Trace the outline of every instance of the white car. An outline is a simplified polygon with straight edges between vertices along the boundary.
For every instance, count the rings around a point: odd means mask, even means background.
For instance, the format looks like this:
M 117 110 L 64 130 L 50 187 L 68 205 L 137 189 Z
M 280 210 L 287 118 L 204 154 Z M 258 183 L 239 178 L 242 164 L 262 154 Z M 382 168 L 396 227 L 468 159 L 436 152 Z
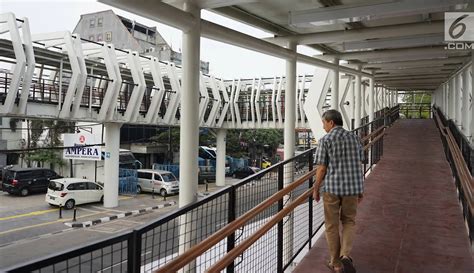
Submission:
M 75 205 L 98 202 L 103 202 L 103 196 L 104 192 L 102 186 L 94 182 L 85 179 L 75 178 L 62 178 L 49 181 L 48 190 L 45 199 L 46 202 L 52 205 L 61 206 L 65 207 L 67 209 L 72 209 Z
M 174 194 L 179 192 L 179 182 L 175 176 L 171 172 L 167 171 L 160 170 L 146 169 L 138 169 L 137 172 L 138 178 L 137 193 L 139 194 L 142 192 L 153 192 L 160 193 L 160 195 L 165 196 L 169 194 Z

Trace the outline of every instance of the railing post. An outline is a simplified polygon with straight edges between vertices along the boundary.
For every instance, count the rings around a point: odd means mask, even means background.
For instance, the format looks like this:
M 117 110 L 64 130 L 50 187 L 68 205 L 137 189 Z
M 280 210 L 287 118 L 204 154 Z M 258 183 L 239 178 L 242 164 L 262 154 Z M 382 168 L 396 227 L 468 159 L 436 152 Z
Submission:
M 309 231 L 308 238 L 308 249 L 311 249 L 312 245 L 313 224 L 313 200 L 312 196 L 308 196 L 308 215 L 309 213 L 308 221 L 309 226 L 308 231 Z M 309 171 L 311 172 L 313 169 L 313 160 L 314 162 L 313 156 L 313 152 L 312 150 L 309 154 Z M 312 176 L 309 180 L 308 186 L 310 189 L 313 185 L 313 178 Z
M 278 222 L 277 231 L 277 238 L 278 236 L 277 243 L 277 271 L 278 273 L 282 273 L 283 271 L 283 220 L 282 220 Z M 279 190 L 283 189 L 284 183 L 284 165 L 282 165 L 278 167 L 278 190 Z M 283 203 L 283 199 L 278 200 L 278 211 L 282 210 L 284 205 Z
M 140 272 L 141 262 L 140 260 L 141 256 L 141 236 L 139 236 L 137 231 L 135 229 L 130 235 L 128 238 L 127 243 L 127 251 L 128 249 L 127 258 L 127 272 Z
M 235 220 L 236 216 L 236 189 L 233 185 L 229 193 L 228 210 L 228 223 L 230 223 Z M 235 232 L 232 233 L 232 234 L 227 237 L 227 252 L 230 252 L 235 246 Z M 229 273 L 233 273 L 234 271 L 234 262 L 233 262 L 227 266 L 227 268 L 226 272 Z

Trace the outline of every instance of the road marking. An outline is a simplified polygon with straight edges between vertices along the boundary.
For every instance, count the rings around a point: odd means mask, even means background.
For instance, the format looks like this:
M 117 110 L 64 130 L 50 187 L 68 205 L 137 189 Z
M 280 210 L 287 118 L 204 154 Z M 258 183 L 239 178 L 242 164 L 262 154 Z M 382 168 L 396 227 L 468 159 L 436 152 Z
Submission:
M 24 217 L 31 216 L 35 216 L 59 210 L 56 208 L 53 209 L 45 210 L 31 212 L 23 214 L 14 215 L 5 217 L 1 217 L 0 220 L 0 221 L 7 220 Z
M 59 219 L 58 220 L 42 223 L 29 226 L 22 227 L 0 232 L 0 235 L 2 235 L 17 231 L 19 231 L 33 228 L 48 225 L 58 223 L 63 223 L 68 221 L 70 220 Z M 99 214 L 104 213 L 102 212 L 95 212 L 97 213 L 93 213 L 76 217 L 76 219 L 82 218 Z

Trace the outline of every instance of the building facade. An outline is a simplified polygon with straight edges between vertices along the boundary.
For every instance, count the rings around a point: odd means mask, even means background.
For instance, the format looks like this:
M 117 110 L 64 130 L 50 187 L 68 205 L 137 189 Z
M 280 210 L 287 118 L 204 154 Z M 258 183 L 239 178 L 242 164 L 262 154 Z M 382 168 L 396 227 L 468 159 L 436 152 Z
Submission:
M 111 10 L 93 13 L 83 14 L 80 19 L 73 32 L 80 34 L 81 38 L 96 42 L 104 42 L 113 44 L 116 48 L 133 50 L 145 55 L 154 56 L 163 61 L 171 62 L 179 66 L 182 64 L 182 54 L 173 50 L 163 38 L 155 27 L 150 27 L 121 16 L 117 15 Z M 205 74 L 209 74 L 209 62 L 201 61 L 201 71 Z

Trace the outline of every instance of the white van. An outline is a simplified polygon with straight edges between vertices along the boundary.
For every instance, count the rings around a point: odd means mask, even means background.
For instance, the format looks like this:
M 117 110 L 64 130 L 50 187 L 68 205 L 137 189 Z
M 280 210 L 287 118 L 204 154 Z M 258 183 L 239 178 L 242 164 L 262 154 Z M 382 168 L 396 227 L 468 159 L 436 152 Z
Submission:
M 165 196 L 169 194 L 179 193 L 179 182 L 176 178 L 172 173 L 168 171 L 148 169 L 138 169 L 137 172 L 138 178 L 137 193 L 146 192 L 151 192 L 160 193 L 160 195 Z
M 62 178 L 49 181 L 48 190 L 45 199 L 46 202 L 52 205 L 65 207 L 67 209 L 72 209 L 75 205 L 98 202 L 103 202 L 103 198 L 104 194 L 102 186 L 94 182 L 85 179 L 75 178 Z

